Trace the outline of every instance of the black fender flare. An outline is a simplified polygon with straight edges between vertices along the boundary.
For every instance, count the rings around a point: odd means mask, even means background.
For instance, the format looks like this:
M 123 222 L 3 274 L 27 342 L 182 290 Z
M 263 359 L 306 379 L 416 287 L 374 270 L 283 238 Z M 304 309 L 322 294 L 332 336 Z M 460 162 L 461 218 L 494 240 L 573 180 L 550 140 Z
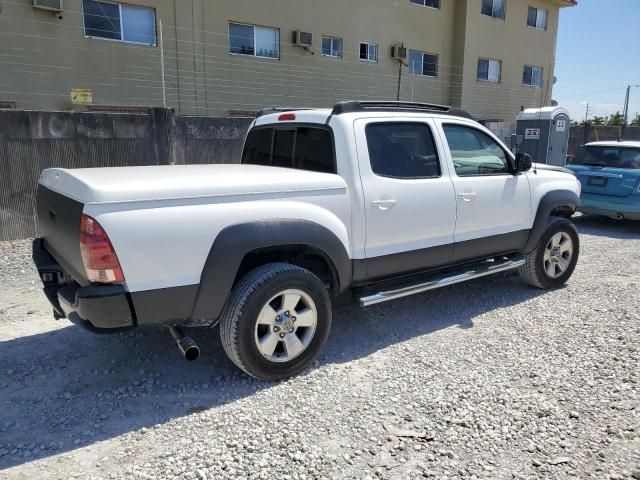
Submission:
M 529 254 L 536 248 L 549 223 L 552 218 L 551 214 L 554 209 L 560 207 L 568 206 L 576 208 L 580 205 L 580 198 L 575 192 L 568 190 L 555 190 L 544 195 L 539 203 L 535 219 L 527 242 L 522 250 L 522 254 Z
M 339 283 L 338 290 L 344 292 L 352 284 L 352 269 L 351 260 L 344 246 L 337 236 L 324 226 L 310 221 L 282 219 L 276 220 L 257 221 L 230 226 L 221 231 L 214 241 L 204 266 L 191 318 L 198 322 L 214 323 L 220 316 L 229 295 L 243 259 L 250 252 L 263 248 L 296 245 L 306 245 L 321 251 L 334 268 Z

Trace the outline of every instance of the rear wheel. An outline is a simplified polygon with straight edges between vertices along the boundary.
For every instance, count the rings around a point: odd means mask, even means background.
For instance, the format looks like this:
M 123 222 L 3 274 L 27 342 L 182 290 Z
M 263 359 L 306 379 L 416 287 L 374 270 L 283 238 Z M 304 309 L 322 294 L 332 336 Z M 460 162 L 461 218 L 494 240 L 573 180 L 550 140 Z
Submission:
M 295 265 L 275 263 L 259 267 L 243 277 L 233 290 L 220 320 L 221 339 L 225 351 L 234 364 L 253 377 L 265 380 L 277 380 L 295 375 L 305 368 L 317 355 L 326 341 L 331 325 L 331 300 L 323 283 L 311 272 Z
M 579 255 L 579 237 L 575 226 L 569 220 L 557 218 L 551 223 L 543 235 L 536 249 L 527 256 L 526 263 L 518 270 L 524 281 L 533 286 L 544 289 L 551 289 L 561 287 L 571 276 L 577 263 Z

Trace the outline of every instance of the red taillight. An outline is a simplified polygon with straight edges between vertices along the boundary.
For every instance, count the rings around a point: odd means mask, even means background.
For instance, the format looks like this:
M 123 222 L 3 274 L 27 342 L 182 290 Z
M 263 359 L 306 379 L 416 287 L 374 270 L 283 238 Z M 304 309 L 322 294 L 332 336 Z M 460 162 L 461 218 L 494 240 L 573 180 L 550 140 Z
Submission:
M 285 114 L 281 114 L 278 118 L 279 121 L 292 121 L 296 120 L 296 115 L 293 113 L 283 113 Z
M 80 235 L 80 249 L 87 277 L 92 283 L 107 283 L 120 282 L 124 281 L 124 277 L 117 256 L 109 239 L 106 233 L 96 220 L 88 216 L 83 214 L 81 218 Z

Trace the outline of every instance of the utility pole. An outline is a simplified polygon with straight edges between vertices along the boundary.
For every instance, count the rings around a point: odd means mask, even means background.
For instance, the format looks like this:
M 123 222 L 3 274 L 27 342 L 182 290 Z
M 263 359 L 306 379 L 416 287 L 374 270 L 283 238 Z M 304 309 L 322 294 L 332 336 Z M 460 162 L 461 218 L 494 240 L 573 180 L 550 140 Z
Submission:
M 628 123 L 628 119 L 629 105 L 631 88 L 640 87 L 640 85 L 627 85 L 625 101 L 623 117 L 624 115 L 624 123 L 620 133 L 620 137 L 619 141 L 623 139 L 626 132 L 626 128 Z
M 589 103 L 588 102 L 586 106 L 585 121 L 584 120 L 585 125 L 586 125 L 588 121 L 589 107 Z

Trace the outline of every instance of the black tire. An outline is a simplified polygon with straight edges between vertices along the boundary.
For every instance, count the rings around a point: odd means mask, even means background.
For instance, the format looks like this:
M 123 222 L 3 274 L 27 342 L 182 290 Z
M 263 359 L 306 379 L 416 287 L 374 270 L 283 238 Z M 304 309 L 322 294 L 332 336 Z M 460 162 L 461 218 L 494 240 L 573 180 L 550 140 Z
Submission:
M 332 317 L 331 300 L 327 290 L 322 281 L 311 272 L 298 266 L 284 263 L 270 263 L 257 268 L 245 275 L 234 287 L 223 311 L 220 321 L 220 334 L 224 350 L 232 362 L 250 376 L 263 380 L 278 380 L 295 376 L 313 361 L 326 342 L 330 329 Z M 317 313 L 317 321 L 314 332 L 307 347 L 297 356 L 286 362 L 274 362 L 264 357 L 258 349 L 256 338 L 256 323 L 260 312 L 273 296 L 286 289 L 296 289 L 305 293 L 313 300 Z
M 571 221 L 563 218 L 552 217 L 547 229 L 542 236 L 535 250 L 526 257 L 526 262 L 518 271 L 522 279 L 527 283 L 535 287 L 542 289 L 553 289 L 558 288 L 565 284 L 572 274 L 578 261 L 580 248 L 579 237 L 576 227 Z M 545 251 L 552 238 L 559 233 L 564 233 L 569 236 L 573 244 L 573 250 L 571 258 L 565 271 L 555 278 L 549 275 L 545 267 Z

